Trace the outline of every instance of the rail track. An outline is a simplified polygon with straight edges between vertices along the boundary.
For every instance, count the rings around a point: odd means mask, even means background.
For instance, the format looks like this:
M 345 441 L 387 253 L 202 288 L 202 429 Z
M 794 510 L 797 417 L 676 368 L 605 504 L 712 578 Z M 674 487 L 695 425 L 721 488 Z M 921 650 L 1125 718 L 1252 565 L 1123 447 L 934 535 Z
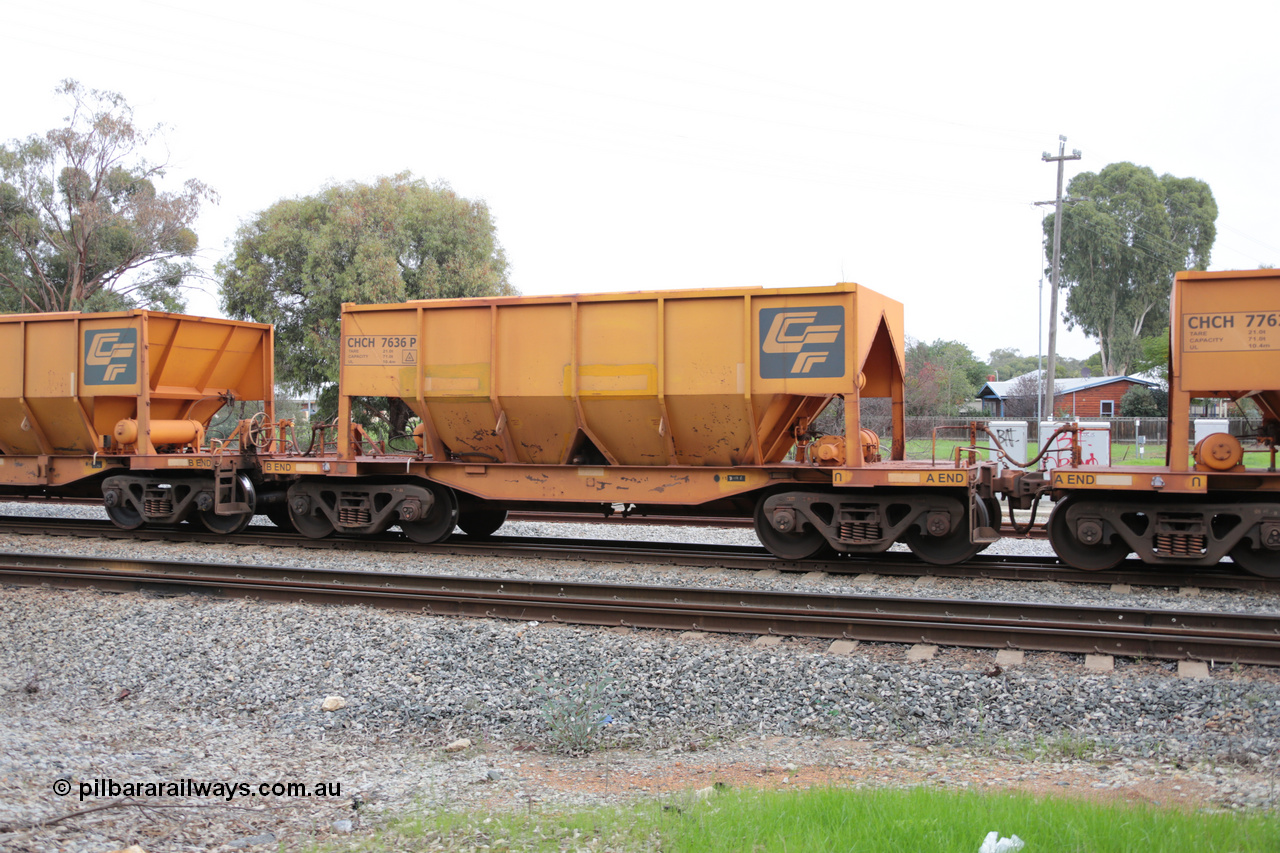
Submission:
M 368 605 L 431 614 L 593 625 L 913 643 L 1223 661 L 1272 666 L 1280 665 L 1280 616 L 1087 606 L 771 592 L 457 577 L 142 560 L 122 560 L 0 553 L 0 583 L 129 592 Z
M 198 525 L 186 524 L 171 528 L 146 527 L 131 531 L 122 530 L 109 522 L 82 519 L 0 516 L 0 533 L 228 544 L 258 547 L 294 547 L 359 551 L 553 559 L 594 560 L 750 570 L 844 574 L 872 573 L 892 576 L 1031 581 L 1054 581 L 1072 583 L 1194 587 L 1226 590 L 1280 592 L 1280 580 L 1232 572 L 1229 563 L 1219 569 L 1178 572 L 1166 570 L 1156 573 L 1134 558 L 1113 570 L 1092 573 L 1073 569 L 1050 557 L 980 555 L 958 566 L 925 565 L 906 552 L 893 552 L 873 557 L 844 557 L 786 561 L 774 557 L 761 547 L 751 546 L 501 536 L 481 539 L 458 536 L 434 545 L 420 545 L 394 532 L 375 537 L 310 539 L 267 525 L 252 525 L 237 535 L 212 534 Z

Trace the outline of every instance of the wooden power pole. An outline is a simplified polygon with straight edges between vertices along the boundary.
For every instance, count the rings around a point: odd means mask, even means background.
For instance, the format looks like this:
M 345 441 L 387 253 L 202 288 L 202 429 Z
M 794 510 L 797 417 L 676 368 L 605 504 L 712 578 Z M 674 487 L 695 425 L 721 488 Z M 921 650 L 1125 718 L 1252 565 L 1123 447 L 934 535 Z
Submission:
M 1042 418 L 1053 421 L 1053 404 L 1056 379 L 1056 346 L 1058 294 L 1060 263 L 1060 243 L 1062 216 L 1064 162 L 1068 160 L 1079 160 L 1082 156 L 1080 150 L 1073 150 L 1071 155 L 1064 155 L 1066 136 L 1060 135 L 1060 148 L 1058 156 L 1051 156 L 1049 152 L 1043 153 L 1042 158 L 1045 162 L 1058 162 L 1057 191 L 1055 201 L 1055 217 L 1052 252 L 1051 291 L 1047 363 L 1044 378 Z

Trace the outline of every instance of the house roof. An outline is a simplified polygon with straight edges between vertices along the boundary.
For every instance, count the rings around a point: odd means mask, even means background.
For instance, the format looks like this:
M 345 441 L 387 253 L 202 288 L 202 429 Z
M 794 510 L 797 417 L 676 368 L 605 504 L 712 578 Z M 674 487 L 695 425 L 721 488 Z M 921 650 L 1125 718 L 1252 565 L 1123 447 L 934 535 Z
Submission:
M 1056 391 L 1054 396 L 1060 396 L 1122 381 L 1127 381 L 1150 388 L 1161 388 L 1160 383 L 1137 376 L 1124 375 L 1119 376 L 1063 378 L 1057 379 L 1055 383 Z M 980 399 L 1005 399 L 1017 383 L 1026 378 L 1037 379 L 1042 371 L 1033 371 L 1006 381 L 988 381 L 976 396 Z

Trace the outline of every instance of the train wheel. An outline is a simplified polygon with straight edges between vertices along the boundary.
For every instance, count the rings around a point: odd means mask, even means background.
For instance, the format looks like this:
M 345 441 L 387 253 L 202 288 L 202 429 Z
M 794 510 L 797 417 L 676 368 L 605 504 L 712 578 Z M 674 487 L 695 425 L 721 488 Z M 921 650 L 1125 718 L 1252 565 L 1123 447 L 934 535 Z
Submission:
M 803 531 L 782 532 L 777 530 L 766 516 L 764 509 L 765 500 L 771 496 L 764 496 L 757 502 L 754 514 L 755 528 L 758 537 L 767 550 L 780 559 L 791 560 L 803 560 L 814 556 L 822 551 L 827 542 L 822 533 L 811 526 L 806 527 Z
M 127 530 L 133 530 L 142 526 L 144 522 L 143 516 L 129 504 L 121 504 L 116 506 L 106 506 L 105 509 L 109 519 L 119 528 Z
M 334 526 L 326 515 L 319 512 L 312 514 L 310 502 L 305 495 L 290 498 L 288 513 L 293 529 L 305 536 L 314 539 L 322 539 L 334 533 Z
M 984 500 L 988 515 L 988 520 L 991 526 L 999 530 L 1003 522 L 1003 505 L 999 498 L 992 497 Z
M 987 513 L 988 518 L 987 523 L 999 533 L 1003 522 L 1003 504 L 998 498 L 992 497 L 983 500 Z M 979 552 L 984 551 L 994 543 L 989 542 L 980 544 Z M 1009 516 L 1012 518 L 1012 511 Z
M 1061 560 L 1074 568 L 1085 571 L 1100 571 L 1113 568 L 1125 559 L 1131 552 L 1130 546 L 1117 536 L 1107 543 L 1089 544 L 1080 541 L 1067 524 L 1066 513 L 1074 503 L 1074 499 L 1069 497 L 1057 504 L 1050 515 L 1047 526 L 1048 535 L 1051 545 Z
M 423 486 L 432 492 L 434 499 L 424 518 L 414 521 L 402 521 L 397 522 L 402 531 L 413 541 L 422 544 L 430 544 L 443 541 L 452 533 L 459 520 L 459 510 L 456 497 L 452 489 L 433 483 L 423 483 Z
M 508 514 L 506 510 L 470 510 L 460 512 L 457 525 L 466 535 L 478 538 L 487 538 L 495 532 L 505 523 Z
M 972 543 L 969 526 L 962 524 L 953 532 L 945 536 L 933 536 L 923 533 L 917 527 L 912 527 L 902 535 L 902 540 L 919 559 L 934 565 L 951 565 L 966 561 L 988 547 L 988 543 Z M 978 499 L 973 505 L 976 516 L 974 527 L 985 527 L 990 525 L 988 506 L 984 501 Z
M 226 535 L 230 535 L 241 531 L 250 523 L 255 513 L 256 501 L 256 492 L 251 481 L 243 473 L 237 476 L 240 490 L 249 508 L 247 512 L 230 515 L 218 515 L 212 507 L 206 510 L 197 509 L 195 514 L 201 523 L 211 532 Z
M 1270 578 L 1280 578 L 1280 552 L 1263 548 L 1257 549 L 1253 548 L 1248 540 L 1243 540 L 1230 550 L 1230 557 L 1242 568 L 1255 575 Z
M 228 535 L 240 532 L 248 525 L 254 514 L 253 512 L 221 516 L 211 510 L 197 510 L 195 515 L 208 531 L 219 534 Z

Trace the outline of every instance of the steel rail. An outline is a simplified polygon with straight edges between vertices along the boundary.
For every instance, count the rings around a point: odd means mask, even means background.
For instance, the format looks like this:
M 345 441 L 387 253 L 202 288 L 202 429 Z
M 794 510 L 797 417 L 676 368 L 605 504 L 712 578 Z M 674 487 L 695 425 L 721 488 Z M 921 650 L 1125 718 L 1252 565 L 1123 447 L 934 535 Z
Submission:
M 965 563 L 948 567 L 925 564 L 909 553 L 893 552 L 867 557 L 822 558 L 799 561 L 780 560 L 758 546 L 640 542 L 628 540 L 568 540 L 537 537 L 495 537 L 481 540 L 458 535 L 435 545 L 421 545 L 393 532 L 377 537 L 334 537 L 314 540 L 267 525 L 253 525 L 234 535 L 213 534 L 194 524 L 174 528 L 144 527 L 129 532 L 103 520 L 0 516 L 0 533 L 72 536 L 157 541 L 179 541 L 266 547 L 299 547 L 312 549 L 494 557 L 518 557 L 548 559 L 596 559 L 623 562 L 750 570 L 770 569 L 791 572 L 824 572 L 832 574 L 880 574 L 888 576 L 1019 581 L 1054 581 L 1074 583 L 1196 587 L 1238 591 L 1280 592 L 1280 581 L 1218 569 L 1153 571 L 1135 558 L 1110 571 L 1086 572 L 1067 567 L 1055 558 L 980 554 Z
M 15 554 L 1 554 L 0 581 L 58 588 L 87 586 L 114 591 L 148 590 L 165 594 L 190 593 L 214 596 L 371 605 L 433 614 L 596 625 L 946 645 L 1224 661 L 1280 666 L 1280 615 L 1266 615 L 976 601 L 689 588 L 642 587 L 611 584 L 454 577 L 142 560 L 111 560 Z
M 751 518 L 669 514 L 624 514 L 619 512 L 606 515 L 602 513 L 519 510 L 508 512 L 507 520 L 511 522 L 546 524 L 595 524 L 640 527 L 690 527 L 754 529 L 754 522 Z M 102 507 L 102 498 L 51 498 L 24 496 L 0 496 L 0 503 L 24 503 L 36 505 L 68 505 Z M 1033 527 L 1029 538 L 1044 538 L 1044 523 L 1038 523 Z M 1012 526 L 1006 524 L 1001 530 L 1011 535 L 1015 532 Z

